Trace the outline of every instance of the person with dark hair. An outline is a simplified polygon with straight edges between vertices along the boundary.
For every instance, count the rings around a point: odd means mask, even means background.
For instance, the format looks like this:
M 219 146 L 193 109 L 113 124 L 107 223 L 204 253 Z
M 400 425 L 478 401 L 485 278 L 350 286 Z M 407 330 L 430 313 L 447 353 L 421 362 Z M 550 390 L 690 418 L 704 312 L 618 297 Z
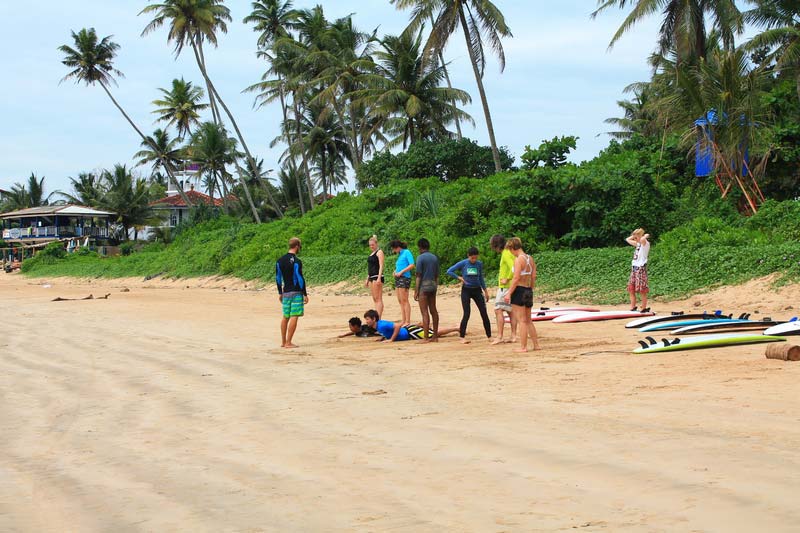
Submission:
M 414 295 L 414 299 L 418 301 L 422 316 L 423 332 L 425 342 L 438 342 L 438 332 L 439 316 L 436 303 L 436 298 L 440 271 L 439 258 L 430 252 L 430 244 L 427 239 L 422 238 L 417 242 L 419 253 L 416 264 L 416 275 Z M 431 328 L 433 335 L 429 339 L 427 333 Z
M 494 302 L 497 330 L 497 336 L 491 344 L 499 344 L 505 342 L 516 342 L 517 333 L 517 321 L 513 314 L 511 305 L 504 300 L 513 276 L 514 256 L 506 247 L 506 240 L 504 236 L 496 234 L 491 237 L 490 242 L 491 248 L 497 253 L 501 254 L 498 278 L 498 288 Z M 511 339 L 507 341 L 504 338 L 505 315 L 509 315 L 511 327 Z
M 411 284 L 411 276 L 410 271 L 415 268 L 415 263 L 413 255 L 407 248 L 407 244 L 399 240 L 393 240 L 388 244 L 394 253 L 398 254 L 394 275 L 397 298 L 401 309 L 402 322 L 408 325 L 411 321 L 411 306 L 409 300 L 409 292 Z
M 512 305 L 513 312 L 516 317 L 519 329 L 520 347 L 514 352 L 527 352 L 528 336 L 532 341 L 534 350 L 540 350 L 536 329 L 531 319 L 531 310 L 533 306 L 533 289 L 535 285 L 537 274 L 536 264 L 531 256 L 526 254 L 522 248 L 522 243 L 519 238 L 515 237 L 508 240 L 506 246 L 515 257 L 514 272 L 509 291 L 504 297 L 505 301 Z
M 368 310 L 364 315 L 366 325 L 376 330 L 383 337 L 378 341 L 388 340 L 392 342 L 396 341 L 417 340 L 432 336 L 435 332 L 430 329 L 426 331 L 422 325 L 418 324 L 403 324 L 400 322 L 394 322 L 386 320 L 381 320 L 378 314 L 375 310 Z M 443 328 L 437 332 L 438 337 L 459 331 L 459 327 Z
M 349 332 L 338 335 L 338 338 L 343 338 L 348 336 L 365 337 L 373 337 L 378 335 L 377 331 L 374 328 L 362 323 L 361 319 L 358 317 L 353 317 L 348 320 Z
M 301 249 L 301 240 L 293 236 L 288 243 L 289 252 L 276 261 L 276 282 L 280 300 L 282 304 L 283 316 L 281 323 L 282 348 L 296 348 L 292 341 L 297 325 L 298 318 L 304 315 L 304 305 L 308 303 L 307 287 L 303 276 L 302 263 L 297 255 Z
M 474 301 L 481 315 L 487 338 L 491 339 L 491 324 L 486 308 L 486 302 L 489 297 L 483 273 L 483 264 L 479 259 L 479 250 L 473 246 L 467 252 L 467 258 L 451 266 L 447 271 L 448 275 L 461 281 L 462 285 L 461 293 L 462 317 L 459 333 L 463 344 L 470 343 L 465 338 L 467 325 L 471 314 L 470 305 L 470 300 Z

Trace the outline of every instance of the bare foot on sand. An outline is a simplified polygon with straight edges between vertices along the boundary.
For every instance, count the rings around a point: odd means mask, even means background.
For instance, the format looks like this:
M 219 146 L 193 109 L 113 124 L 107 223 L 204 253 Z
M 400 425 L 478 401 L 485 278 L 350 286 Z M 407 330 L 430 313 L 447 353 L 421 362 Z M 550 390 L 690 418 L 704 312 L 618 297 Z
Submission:
M 432 338 L 423 339 L 422 341 L 423 343 L 427 343 L 438 342 L 438 337 L 430 337 Z
M 470 344 L 471 342 L 472 341 L 465 339 L 467 338 L 461 338 L 460 341 L 463 344 Z
M 290 343 L 283 345 L 282 348 L 292 349 L 294 348 L 298 348 L 299 346 L 292 343 Z
M 527 353 L 529 349 L 525 348 L 518 348 L 513 350 L 514 353 Z
M 491 340 L 490 344 L 493 345 L 498 345 L 507 342 L 505 339 L 501 338 L 496 338 L 492 340 Z

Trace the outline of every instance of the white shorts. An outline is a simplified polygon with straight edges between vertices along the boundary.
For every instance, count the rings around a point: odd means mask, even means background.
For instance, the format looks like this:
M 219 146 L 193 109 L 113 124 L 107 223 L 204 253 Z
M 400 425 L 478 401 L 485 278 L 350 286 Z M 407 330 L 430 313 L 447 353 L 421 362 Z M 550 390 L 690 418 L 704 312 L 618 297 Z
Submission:
M 504 301 L 504 296 L 509 293 L 507 288 L 499 288 L 496 295 L 494 305 L 495 309 L 499 309 L 510 313 L 512 310 L 511 304 Z

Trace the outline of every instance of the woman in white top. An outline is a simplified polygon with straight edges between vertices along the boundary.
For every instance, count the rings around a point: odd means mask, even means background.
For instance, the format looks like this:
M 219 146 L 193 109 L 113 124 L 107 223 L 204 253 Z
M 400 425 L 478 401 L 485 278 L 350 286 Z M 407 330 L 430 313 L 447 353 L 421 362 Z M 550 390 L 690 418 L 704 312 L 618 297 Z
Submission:
M 631 311 L 637 311 L 636 295 L 638 292 L 641 296 L 641 312 L 645 313 L 650 311 L 647 302 L 649 290 L 647 270 L 648 257 L 650 248 L 649 237 L 642 228 L 637 228 L 630 236 L 625 239 L 627 243 L 635 248 L 632 263 L 631 273 L 628 282 L 627 289 L 630 296 L 631 307 Z

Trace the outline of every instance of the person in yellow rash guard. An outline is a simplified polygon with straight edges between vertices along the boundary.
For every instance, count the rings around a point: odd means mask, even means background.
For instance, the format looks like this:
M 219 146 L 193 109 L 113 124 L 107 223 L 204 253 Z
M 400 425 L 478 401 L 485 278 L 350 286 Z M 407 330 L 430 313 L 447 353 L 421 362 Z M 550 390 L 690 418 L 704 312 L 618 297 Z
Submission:
M 498 344 L 506 342 L 515 342 L 517 338 L 517 323 L 513 316 L 511 305 L 504 301 L 504 297 L 507 293 L 513 277 L 513 268 L 515 257 L 510 251 L 506 249 L 506 239 L 501 235 L 493 235 L 490 240 L 490 246 L 496 252 L 501 254 L 500 265 L 498 277 L 498 290 L 494 302 L 497 330 L 497 335 L 491 344 Z M 511 322 L 511 339 L 507 340 L 503 337 L 504 333 L 505 315 L 509 315 Z

